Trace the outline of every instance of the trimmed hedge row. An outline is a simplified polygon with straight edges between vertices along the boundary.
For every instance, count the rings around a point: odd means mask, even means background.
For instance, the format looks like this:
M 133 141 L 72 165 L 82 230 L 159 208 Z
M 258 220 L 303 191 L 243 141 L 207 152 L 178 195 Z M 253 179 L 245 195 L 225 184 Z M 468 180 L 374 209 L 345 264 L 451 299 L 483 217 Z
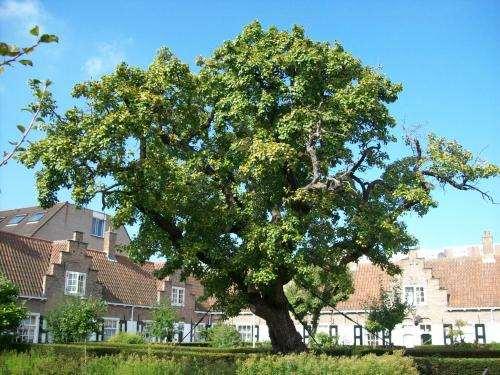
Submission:
M 405 350 L 405 354 L 414 357 L 423 357 L 434 356 L 454 358 L 500 358 L 500 350 L 493 346 L 487 345 L 476 346 L 470 345 L 461 346 L 463 345 L 450 346 L 446 345 L 442 345 L 440 346 L 418 346 L 414 348 L 409 348 Z
M 420 358 L 412 358 L 420 375 L 482 375 L 486 367 L 488 369 L 490 374 L 500 374 L 500 358 L 442 358 L 432 357 Z

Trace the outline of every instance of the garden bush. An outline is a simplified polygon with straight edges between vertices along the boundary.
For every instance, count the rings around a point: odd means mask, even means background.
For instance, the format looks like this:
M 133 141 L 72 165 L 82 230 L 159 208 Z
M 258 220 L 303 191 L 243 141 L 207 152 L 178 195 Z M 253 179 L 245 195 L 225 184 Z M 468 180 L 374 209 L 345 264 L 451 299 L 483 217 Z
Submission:
M 500 358 L 448 358 L 426 357 L 424 358 L 413 358 L 415 365 L 419 372 L 419 374 L 426 375 L 480 375 L 484 373 L 485 368 L 489 368 L 489 375 L 500 374 Z
M 228 348 L 241 346 L 242 343 L 239 332 L 232 326 L 223 324 L 219 324 L 213 326 L 206 331 L 206 336 L 207 340 L 212 347 L 219 348 Z
M 215 374 L 235 374 L 235 367 L 234 363 L 222 361 L 214 362 L 207 362 L 200 358 L 159 359 L 155 357 L 134 355 L 128 356 L 113 356 L 81 358 L 70 360 L 65 356 L 18 353 L 0 353 L 0 375 L 36 375 L 40 374 L 55 375 L 84 374 L 88 375 L 137 374 L 173 374 Z
M 145 344 L 145 340 L 144 337 L 138 334 L 123 332 L 121 332 L 111 337 L 107 342 L 111 343 L 122 344 Z
M 393 355 L 384 355 L 378 357 L 372 354 L 362 357 L 348 357 L 334 358 L 329 356 L 323 355 L 318 356 L 309 354 L 305 354 L 281 356 L 272 355 L 268 356 L 252 357 L 237 362 L 237 374 L 242 375 L 250 375 L 257 374 L 262 375 L 315 374 L 329 374 L 336 375 L 346 374 L 369 375 L 379 374 L 390 375 L 417 375 L 418 373 L 411 358 L 405 357 L 404 358 L 400 352 Z

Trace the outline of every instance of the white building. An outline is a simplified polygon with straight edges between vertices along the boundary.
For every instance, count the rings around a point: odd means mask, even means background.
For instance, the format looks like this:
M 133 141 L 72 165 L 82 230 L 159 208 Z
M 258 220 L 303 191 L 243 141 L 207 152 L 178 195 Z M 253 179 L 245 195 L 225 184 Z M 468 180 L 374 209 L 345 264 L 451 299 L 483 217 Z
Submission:
M 491 232 L 485 231 L 481 245 L 467 247 L 467 252 L 447 250 L 434 259 L 419 258 L 417 251 L 413 251 L 396 263 L 402 268 L 402 274 L 393 279 L 379 268 L 368 262 L 362 262 L 352 267 L 354 280 L 355 291 L 351 297 L 337 306 L 338 311 L 331 308 L 325 308 L 322 313 L 317 331 L 337 336 L 340 344 L 373 345 L 382 344 L 382 340 L 372 335 L 363 327 L 366 317 L 365 306 L 379 294 L 380 287 L 389 288 L 394 283 L 400 286 L 405 298 L 415 306 L 414 313 L 392 331 L 392 344 L 413 347 L 429 340 L 433 344 L 451 344 L 447 332 L 450 327 L 455 327 L 458 320 L 465 321 L 465 341 L 483 343 L 500 342 L 500 244 L 493 245 Z M 268 329 L 265 321 L 246 310 L 230 320 L 229 324 L 234 324 L 241 333 L 244 340 L 252 342 L 269 341 Z M 296 326 L 299 333 L 307 340 L 307 332 L 297 321 Z

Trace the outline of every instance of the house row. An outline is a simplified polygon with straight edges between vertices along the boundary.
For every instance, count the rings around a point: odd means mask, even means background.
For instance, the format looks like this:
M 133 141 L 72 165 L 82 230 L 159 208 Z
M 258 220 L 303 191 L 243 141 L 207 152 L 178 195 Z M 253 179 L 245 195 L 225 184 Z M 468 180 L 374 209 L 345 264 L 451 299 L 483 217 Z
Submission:
M 393 344 L 409 347 L 424 344 L 451 344 L 450 329 L 457 326 L 458 320 L 465 323 L 463 330 L 465 341 L 483 343 L 500 342 L 500 244 L 494 244 L 491 232 L 485 231 L 482 240 L 482 244 L 459 249 L 448 249 L 434 258 L 419 257 L 418 251 L 412 251 L 405 257 L 396 262 L 403 272 L 396 277 L 391 277 L 380 268 L 368 262 L 361 261 L 357 264 L 352 264 L 354 291 L 350 298 L 334 307 L 325 308 L 322 312 L 319 323 L 318 332 L 322 332 L 338 338 L 339 343 L 350 345 L 379 345 L 390 339 Z M 395 288 L 400 290 L 404 299 L 413 306 L 413 311 L 401 324 L 397 325 L 390 337 L 382 333 L 373 334 L 367 331 L 364 327 L 367 316 L 367 306 L 379 296 L 381 288 L 388 290 Z M 238 328 L 243 337 L 248 341 L 264 341 L 269 340 L 267 327 L 264 321 L 249 311 L 245 311 L 229 321 Z M 308 342 L 308 334 L 305 328 L 296 321 L 296 328 Z
M 135 263 L 119 251 L 120 247 L 129 243 L 130 239 L 125 228 L 111 228 L 108 215 L 62 202 L 47 210 L 35 207 L 0 212 L 0 272 L 20 287 L 20 296 L 31 313 L 19 330 L 25 341 L 44 342 L 48 340 L 45 317 L 66 296 L 91 297 L 103 299 L 108 304 L 102 331 L 95 334 L 93 339 L 103 340 L 121 331 L 132 332 L 145 332 L 151 320 L 151 314 L 158 302 L 167 301 L 177 310 L 181 321 L 178 326 L 177 340 L 197 341 L 200 329 L 220 320 L 221 314 L 213 310 L 209 304 L 199 302 L 204 290 L 194 277 L 181 282 L 178 273 L 159 281 L 152 273 L 163 265 L 158 262 Z M 500 342 L 500 244 L 494 244 L 491 233 L 486 231 L 480 244 L 453 251 L 447 250 L 433 258 L 424 258 L 416 250 L 396 261 L 402 271 L 400 275 L 391 277 L 376 265 L 363 261 L 351 265 L 355 290 L 349 299 L 333 307 L 325 308 L 321 314 L 318 331 L 337 337 L 341 344 L 376 345 L 390 339 L 393 344 L 410 347 L 424 343 L 452 344 L 448 332 L 460 321 L 465 321 L 464 334 L 466 342 Z M 404 299 L 414 307 L 412 312 L 389 336 L 368 332 L 364 327 L 369 303 L 378 297 L 381 289 L 392 289 L 396 287 L 400 290 Z M 266 322 L 249 311 L 244 311 L 227 322 L 234 325 L 244 340 L 255 343 L 270 340 Z M 296 321 L 296 328 L 307 342 L 309 338 L 307 330 Z
M 120 332 L 146 332 L 151 321 L 153 308 L 160 302 L 167 301 L 177 312 L 180 322 L 177 326 L 177 341 L 196 341 L 200 329 L 211 324 L 221 315 L 211 310 L 210 306 L 199 301 L 203 293 L 202 285 L 193 277 L 181 282 L 179 273 L 160 280 L 154 277 L 153 272 L 162 266 L 161 262 L 149 262 L 139 265 L 119 252 L 120 245 L 126 245 L 130 240 L 124 227 L 112 229 L 107 215 L 63 202 L 47 210 L 35 207 L 0 212 L 0 272 L 20 288 L 20 297 L 29 311 L 29 315 L 20 328 L 19 333 L 22 339 L 29 342 L 45 342 L 49 340 L 45 316 L 67 296 L 102 299 L 107 305 L 102 331 L 94 334 L 92 340 L 104 340 Z

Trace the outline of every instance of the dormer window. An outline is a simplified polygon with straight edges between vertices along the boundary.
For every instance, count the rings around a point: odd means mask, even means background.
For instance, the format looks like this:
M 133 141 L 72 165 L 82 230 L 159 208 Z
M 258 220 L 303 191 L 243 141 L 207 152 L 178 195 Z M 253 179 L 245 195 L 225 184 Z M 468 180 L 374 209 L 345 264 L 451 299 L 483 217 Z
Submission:
M 86 274 L 78 272 L 71 271 L 67 271 L 65 281 L 65 294 L 69 295 L 84 296 L 86 288 Z
M 93 217 L 92 220 L 91 234 L 98 237 L 103 237 L 105 225 L 105 220 L 97 217 Z
M 7 225 L 16 225 L 20 223 L 27 215 L 25 214 L 14 215 L 8 222 Z
M 184 306 L 185 296 L 185 288 L 181 287 L 172 287 L 171 305 L 174 306 Z
M 403 289 L 405 293 L 404 298 L 406 303 L 413 306 L 417 305 L 421 305 L 425 303 L 425 292 L 424 287 L 420 286 L 408 286 Z

